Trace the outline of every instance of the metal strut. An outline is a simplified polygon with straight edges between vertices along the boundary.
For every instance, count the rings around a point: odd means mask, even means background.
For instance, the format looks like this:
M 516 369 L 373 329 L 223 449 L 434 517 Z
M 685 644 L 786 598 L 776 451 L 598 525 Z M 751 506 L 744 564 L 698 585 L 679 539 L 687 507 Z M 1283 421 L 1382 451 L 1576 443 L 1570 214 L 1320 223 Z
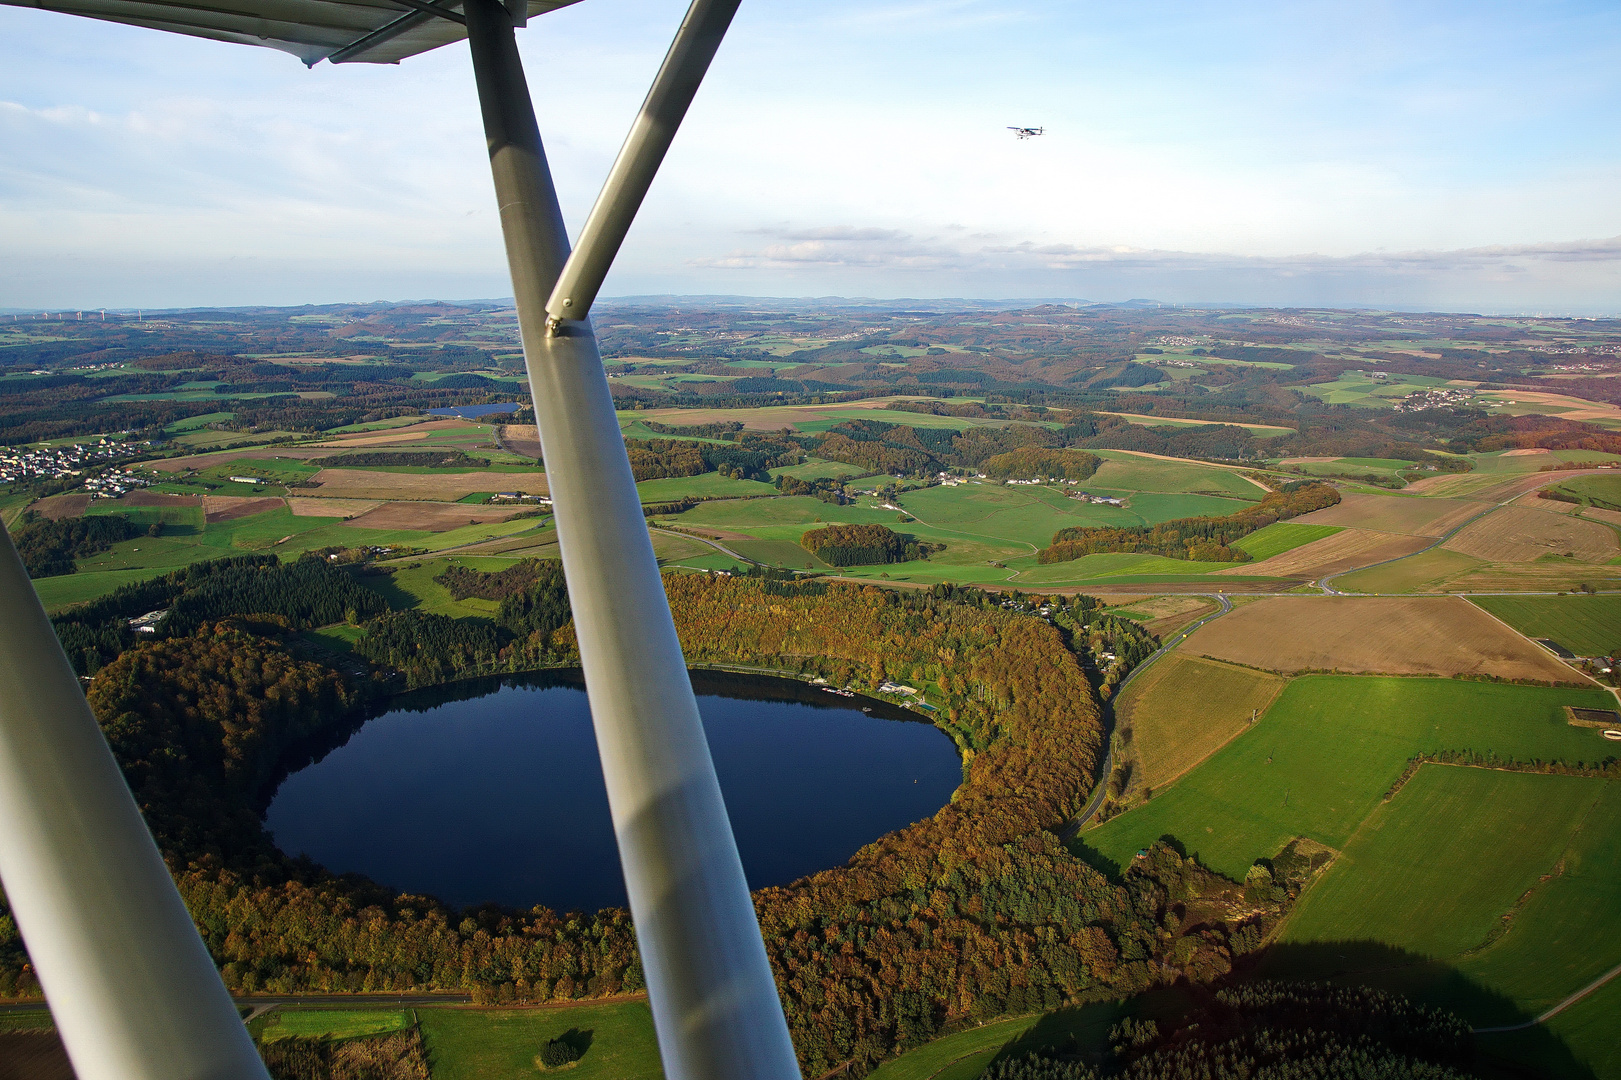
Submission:
M 582 230 L 577 247 L 569 257 L 547 301 L 548 327 L 555 334 L 565 320 L 585 319 L 739 5 L 739 0 L 693 0 L 650 90 Z
M 78 1080 L 268 1080 L 265 1069 L 185 907 L 52 629 L 8 534 L 0 527 L 0 755 L 0 879 Z
M 546 301 L 570 256 L 567 238 L 507 11 L 497 0 L 467 0 L 464 9 L 530 383 L 604 777 L 666 1077 L 672 1080 L 789 1080 L 800 1075 L 643 515 L 590 321 L 570 319 L 556 334 L 548 331 Z M 698 0 L 694 12 L 728 6 Z M 712 49 L 694 51 L 707 64 Z

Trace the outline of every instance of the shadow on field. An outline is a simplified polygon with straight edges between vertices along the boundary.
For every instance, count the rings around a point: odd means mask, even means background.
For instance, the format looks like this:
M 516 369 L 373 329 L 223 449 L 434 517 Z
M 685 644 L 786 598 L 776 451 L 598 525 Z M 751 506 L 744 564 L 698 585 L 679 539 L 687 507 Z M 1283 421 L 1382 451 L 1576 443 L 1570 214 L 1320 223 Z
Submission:
M 1374 940 L 1274 944 L 1243 960 L 1236 980 L 1258 979 L 1325 982 L 1366 986 L 1402 995 L 1416 1002 L 1447 1009 L 1478 1028 L 1522 1024 L 1534 1018 L 1509 998 L 1480 985 L 1446 963 Z M 1577 1080 L 1594 1080 L 1594 1072 L 1574 1057 L 1566 1044 L 1540 1024 L 1516 1034 L 1516 1059 L 1535 1061 L 1534 1069 L 1492 1055 L 1492 1035 L 1476 1036 L 1477 1066 L 1485 1075 L 1507 1077 L 1544 1077 Z

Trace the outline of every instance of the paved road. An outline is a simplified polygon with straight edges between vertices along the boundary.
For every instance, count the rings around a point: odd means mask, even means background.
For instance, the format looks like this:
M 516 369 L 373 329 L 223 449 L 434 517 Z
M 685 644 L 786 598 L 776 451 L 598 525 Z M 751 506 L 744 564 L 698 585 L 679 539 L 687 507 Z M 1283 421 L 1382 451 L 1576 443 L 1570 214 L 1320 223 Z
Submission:
M 1184 628 L 1162 643 L 1161 647 L 1134 668 L 1116 689 L 1113 700 L 1117 702 L 1126 688 L 1143 671 L 1163 656 L 1181 644 L 1188 636 L 1208 622 L 1232 610 L 1232 604 L 1227 595 L 1222 593 L 1191 593 L 1182 595 L 1205 596 L 1216 600 L 1220 608 Z M 1062 841 L 1066 842 L 1075 836 L 1084 825 L 1097 811 L 1105 797 L 1108 778 L 1112 769 L 1112 746 L 1107 750 L 1098 772 L 1098 786 L 1083 811 L 1059 828 L 1057 834 Z
M 1601 976 L 1533 1019 L 1519 1024 L 1484 1028 L 1473 1028 L 1474 1034 L 1503 1033 L 1524 1030 L 1543 1023 L 1576 1003 L 1621 974 L 1621 965 L 1617 965 Z

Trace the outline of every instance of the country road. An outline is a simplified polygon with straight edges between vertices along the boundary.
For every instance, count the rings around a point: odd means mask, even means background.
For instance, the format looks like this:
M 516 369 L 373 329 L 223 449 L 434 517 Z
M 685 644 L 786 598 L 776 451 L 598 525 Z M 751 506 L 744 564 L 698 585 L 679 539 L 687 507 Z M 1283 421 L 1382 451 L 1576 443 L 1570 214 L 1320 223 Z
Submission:
M 1182 629 L 1165 641 L 1158 649 L 1132 670 L 1116 689 L 1113 700 L 1117 702 L 1126 688 L 1143 671 L 1167 653 L 1177 647 L 1192 633 L 1210 621 L 1232 611 L 1232 603 L 1225 593 L 1187 594 L 1211 597 L 1219 603 L 1218 610 L 1200 618 Z M 1112 745 L 1107 750 L 1099 768 L 1097 785 L 1084 810 L 1057 830 L 1058 839 L 1067 843 L 1098 810 L 1106 794 L 1108 778 L 1112 769 Z

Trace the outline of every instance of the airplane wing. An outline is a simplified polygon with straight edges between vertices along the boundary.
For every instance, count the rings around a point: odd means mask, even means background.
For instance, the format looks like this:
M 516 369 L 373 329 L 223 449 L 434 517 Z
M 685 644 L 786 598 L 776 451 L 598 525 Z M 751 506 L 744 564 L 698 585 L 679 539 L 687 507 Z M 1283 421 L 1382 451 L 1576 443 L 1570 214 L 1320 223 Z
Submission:
M 191 4 L 176 0 L 0 0 L 3 5 L 40 9 L 222 41 L 275 48 L 294 55 L 311 67 L 322 60 L 333 62 L 396 63 L 400 60 L 466 38 L 467 34 L 458 3 L 435 4 L 425 0 L 210 0 Z M 527 16 L 541 14 L 578 2 L 574 0 L 513 0 L 506 4 L 520 26 Z

